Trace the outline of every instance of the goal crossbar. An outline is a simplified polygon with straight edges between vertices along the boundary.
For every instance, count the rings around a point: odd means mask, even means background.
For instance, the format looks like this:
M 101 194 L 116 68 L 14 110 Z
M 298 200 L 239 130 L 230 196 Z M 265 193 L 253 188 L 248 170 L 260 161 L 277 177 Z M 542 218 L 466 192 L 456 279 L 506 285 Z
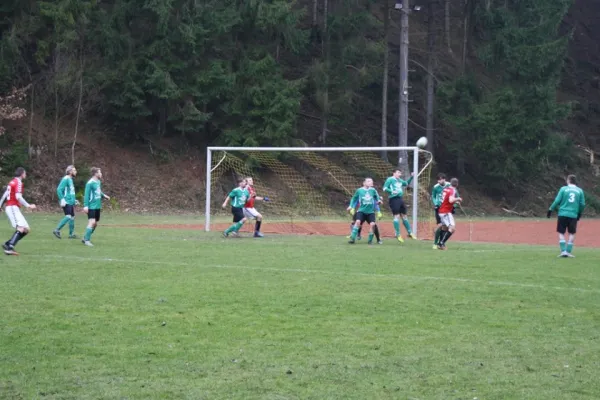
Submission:
M 413 189 L 415 194 L 418 193 L 418 181 L 419 167 L 418 154 L 420 149 L 414 146 L 376 147 L 224 147 L 213 146 L 207 147 L 206 168 L 206 190 L 205 213 L 205 232 L 210 231 L 211 191 L 212 153 L 215 151 L 270 152 L 356 152 L 363 151 L 376 152 L 389 151 L 387 152 L 402 151 L 413 152 L 413 171 L 415 178 L 413 181 Z M 412 203 L 412 211 L 413 233 L 417 236 L 418 200 L 418 196 L 413 194 Z

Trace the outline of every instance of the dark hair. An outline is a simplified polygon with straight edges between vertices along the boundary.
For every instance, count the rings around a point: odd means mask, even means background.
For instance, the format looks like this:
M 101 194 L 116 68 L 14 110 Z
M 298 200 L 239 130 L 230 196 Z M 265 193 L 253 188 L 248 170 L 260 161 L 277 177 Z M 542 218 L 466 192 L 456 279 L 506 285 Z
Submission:
M 394 173 L 398 172 L 402 173 L 402 170 L 398 168 L 397 168 L 392 172 Z
M 246 178 L 240 178 L 237 180 L 238 186 L 241 182 L 246 181 Z
M 94 167 L 92 167 L 91 170 L 91 175 L 94 176 L 100 171 L 100 168 Z
M 15 172 L 15 177 L 20 177 L 27 171 L 22 167 L 18 167 Z
M 446 175 L 443 173 L 439 173 L 437 176 L 437 180 L 446 179 Z
M 575 175 L 568 175 L 567 180 L 568 183 L 575 185 L 577 184 L 577 179 Z
M 450 182 L 452 187 L 457 187 L 459 182 L 457 178 L 452 178 Z
M 371 179 L 372 181 L 373 178 L 369 176 L 367 176 L 365 177 L 363 182 L 367 180 L 367 179 Z

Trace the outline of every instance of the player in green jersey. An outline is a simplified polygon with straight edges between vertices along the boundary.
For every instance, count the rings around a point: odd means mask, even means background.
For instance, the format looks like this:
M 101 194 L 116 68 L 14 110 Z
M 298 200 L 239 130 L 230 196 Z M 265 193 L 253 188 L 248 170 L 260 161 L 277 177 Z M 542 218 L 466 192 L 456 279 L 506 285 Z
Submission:
M 85 187 L 84 200 L 84 211 L 88 216 L 88 223 L 82 243 L 88 246 L 92 247 L 91 238 L 97 227 L 100 217 L 102 205 L 102 199 L 110 200 L 110 197 L 102 192 L 101 185 L 102 173 L 100 168 L 93 167 L 95 168 L 91 168 L 91 178 L 87 183 Z
M 53 233 L 58 239 L 61 239 L 61 230 L 68 222 L 69 226 L 69 239 L 74 239 L 78 237 L 74 234 L 75 226 L 75 207 L 78 203 L 75 197 L 75 189 L 73 179 L 77 174 L 76 166 L 70 165 L 66 169 L 66 175 L 61 180 L 57 188 L 57 193 L 60 205 L 64 212 L 64 216 L 58 224 Z
M 439 207 L 441 206 L 443 198 L 442 193 L 444 189 L 450 185 L 450 183 L 446 181 L 446 175 L 443 173 L 439 173 L 437 177 L 437 182 L 432 189 L 431 198 L 434 208 L 434 213 L 436 221 L 436 226 L 434 229 L 434 240 L 433 249 L 437 250 L 441 234 L 440 228 L 442 227 L 442 223 L 439 214 Z
M 230 234 L 237 235 L 239 231 L 247 219 L 244 214 L 244 208 L 243 208 L 250 196 L 248 190 L 246 189 L 247 183 L 247 179 L 240 179 L 238 182 L 238 187 L 233 189 L 228 195 L 223 203 L 222 208 L 226 208 L 231 199 L 231 212 L 233 216 L 233 224 L 223 232 L 223 235 L 226 239 Z
M 365 221 L 369 223 L 370 228 L 368 238 L 368 244 L 372 244 L 374 233 L 374 229 L 376 225 L 375 205 L 381 201 L 380 197 L 377 192 L 373 187 L 373 179 L 368 177 L 363 181 L 363 187 L 357 189 L 351 200 L 350 204 L 359 204 L 359 208 L 357 213 L 357 217 L 353 228 L 349 242 L 350 244 L 354 244 L 360 227 Z M 352 215 L 355 211 L 351 206 L 348 209 Z
M 553 211 L 558 209 L 557 231 L 559 235 L 559 243 L 561 252 L 559 257 L 566 257 L 573 258 L 572 252 L 577 228 L 577 224 L 580 219 L 585 207 L 585 196 L 583 190 L 577 186 L 577 180 L 575 175 L 569 175 L 567 178 L 567 185 L 562 187 L 559 191 L 554 201 L 547 212 L 547 217 L 550 218 Z M 565 239 L 565 234 L 568 230 L 569 236 L 568 243 Z
M 402 171 L 398 169 L 393 171 L 393 175 L 386 180 L 383 187 L 384 192 L 388 192 L 388 202 L 393 215 L 393 224 L 397 240 L 402 243 L 404 240 L 401 235 L 400 228 L 400 217 L 408 234 L 411 239 L 416 239 L 412 232 L 408 219 L 406 206 L 403 200 L 404 188 L 410 185 L 414 177 L 414 173 L 411 173 L 411 177 L 407 181 L 401 180 Z

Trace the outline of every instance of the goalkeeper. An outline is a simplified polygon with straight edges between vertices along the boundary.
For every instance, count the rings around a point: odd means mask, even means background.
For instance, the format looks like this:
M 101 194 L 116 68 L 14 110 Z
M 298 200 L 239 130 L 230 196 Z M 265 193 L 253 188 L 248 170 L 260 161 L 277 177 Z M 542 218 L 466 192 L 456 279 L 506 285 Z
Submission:
M 77 170 L 74 165 L 69 165 L 66 169 L 66 174 L 61 180 L 57 188 L 57 193 L 60 205 L 64 212 L 64 216 L 58 224 L 53 232 L 54 236 L 61 240 L 61 230 L 67 223 L 69 226 L 69 239 L 74 239 L 78 237 L 74 234 L 75 228 L 75 206 L 79 203 L 76 199 L 75 189 L 73 181 L 77 174 Z
M 361 207 L 357 199 L 355 204 L 350 203 L 350 210 L 352 218 L 352 221 L 350 225 L 350 235 L 346 236 L 349 240 L 351 238 L 352 230 L 357 219 L 357 213 L 355 212 L 356 208 Z M 382 219 L 382 214 L 380 208 L 380 202 L 375 203 L 375 210 L 378 221 Z M 380 237 L 380 233 L 377 224 L 374 228 L 374 233 L 378 244 L 382 244 Z M 357 240 L 361 240 L 362 224 L 361 222 L 358 232 Z
M 350 204 L 360 204 L 352 231 L 349 243 L 354 245 L 359 229 L 360 225 L 366 221 L 370 225 L 368 244 L 372 244 L 374 233 L 374 229 L 376 225 L 375 205 L 382 200 L 377 192 L 373 187 L 373 182 L 372 178 L 366 178 L 363 183 L 363 187 L 357 189 L 351 200 Z M 350 206 L 347 210 L 354 215 L 355 209 Z M 381 243 L 380 239 L 377 243 Z

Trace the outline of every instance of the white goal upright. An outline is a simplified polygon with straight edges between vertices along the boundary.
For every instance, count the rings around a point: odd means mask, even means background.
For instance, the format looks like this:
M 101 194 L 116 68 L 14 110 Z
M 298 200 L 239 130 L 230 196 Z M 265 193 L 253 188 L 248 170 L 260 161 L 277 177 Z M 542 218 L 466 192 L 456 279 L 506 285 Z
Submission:
M 349 231 L 350 217 L 346 211 L 351 197 L 367 176 L 374 179 L 375 187 L 383 198 L 382 211 L 385 219 L 379 223 L 381 231 L 383 225 L 391 225 L 392 218 L 387 203 L 387 198 L 382 189 L 384 181 L 397 168 L 404 172 L 402 179 L 408 180 L 412 171 L 414 178 L 404 195 L 414 234 L 429 235 L 432 216 L 429 194 L 430 175 L 433 163 L 432 154 L 416 147 L 208 147 L 206 162 L 205 230 L 221 229 L 231 222 L 230 209 L 222 210 L 221 205 L 229 191 L 235 187 L 239 178 L 253 177 L 257 196 L 269 196 L 270 202 L 257 202 L 256 207 L 264 216 L 266 232 L 281 233 L 341 234 Z M 391 236 L 390 229 L 383 229 L 384 236 Z

